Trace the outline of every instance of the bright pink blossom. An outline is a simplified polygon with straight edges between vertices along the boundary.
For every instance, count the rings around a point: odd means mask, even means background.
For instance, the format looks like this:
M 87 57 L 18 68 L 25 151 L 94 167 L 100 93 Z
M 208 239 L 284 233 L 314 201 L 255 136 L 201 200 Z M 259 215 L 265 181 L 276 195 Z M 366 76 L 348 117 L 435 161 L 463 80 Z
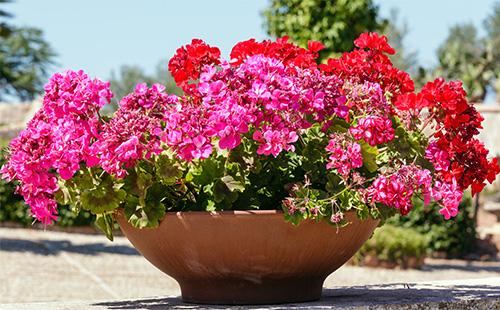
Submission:
M 291 144 L 297 141 L 298 137 L 296 133 L 292 131 L 292 132 L 285 133 L 274 130 L 266 130 L 263 134 L 259 131 L 256 131 L 253 136 L 254 140 L 261 142 L 261 143 L 257 150 L 257 154 L 266 155 L 272 155 L 276 157 L 284 150 L 289 151 L 293 151 L 295 147 Z
M 98 160 L 99 165 L 107 172 L 119 178 L 124 178 L 127 174 L 126 169 L 133 167 L 137 161 L 145 158 L 149 158 L 152 154 L 159 154 L 162 150 L 160 145 L 163 134 L 162 126 L 161 122 L 165 120 L 167 110 L 173 109 L 177 101 L 177 97 L 168 95 L 163 92 L 165 88 L 162 85 L 156 84 L 149 88 L 144 84 L 138 84 L 134 93 L 128 95 L 121 100 L 119 109 L 111 120 L 104 125 L 99 135 L 97 140 L 91 147 L 90 153 Z
M 430 203 L 432 177 L 429 170 L 421 169 L 414 165 L 405 165 L 391 175 L 381 175 L 377 178 L 374 181 L 368 189 L 368 201 L 381 203 L 399 210 L 401 214 L 406 215 L 412 208 L 412 197 L 416 191 L 420 191 L 426 204 Z
M 425 152 L 425 158 L 430 160 L 431 162 L 434 166 L 435 170 L 440 171 L 448 171 L 449 169 L 450 164 L 449 155 L 446 151 L 440 149 L 436 143 L 432 142 L 428 146 Z
M 358 125 L 349 128 L 349 132 L 358 140 L 364 140 L 372 146 L 377 146 L 375 145 L 386 143 L 394 139 L 394 131 L 391 120 L 387 118 L 378 116 L 368 116 L 358 120 Z
M 347 140 L 345 136 L 337 134 L 338 135 L 332 135 L 328 145 L 325 150 L 331 154 L 329 157 L 329 161 L 327 164 L 327 169 L 337 169 L 338 173 L 344 177 L 348 177 L 352 169 L 358 168 L 363 165 L 363 160 L 361 152 L 361 148 L 359 144 L 355 142 L 351 142 Z
M 451 217 L 455 217 L 458 213 L 458 207 L 461 201 L 463 194 L 459 189 L 455 180 L 450 183 L 436 181 L 432 190 L 432 194 L 434 199 L 440 203 L 443 207 L 438 212 L 443 215 L 445 219 L 450 219 Z
M 222 149 L 233 149 L 241 143 L 243 136 L 253 129 L 253 134 L 247 137 L 258 142 L 257 154 L 278 156 L 282 151 L 293 151 L 299 132 L 310 127 L 310 118 L 321 121 L 334 115 L 346 117 L 349 110 L 339 88 L 341 84 L 337 78 L 332 76 L 324 77 L 317 69 L 302 69 L 291 66 L 287 67 L 280 61 L 260 55 L 248 57 L 240 66 L 222 66 L 221 70 L 216 72 L 213 66 L 205 66 L 202 72 L 198 89 L 202 105 L 182 98 L 179 107 L 167 115 L 167 125 L 164 140 L 177 154 L 180 158 L 187 160 L 208 156 L 212 149 L 206 144 L 218 139 L 218 146 Z M 204 136 L 202 145 L 196 145 L 191 138 L 199 136 Z
M 92 80 L 82 71 L 73 71 L 69 70 L 62 73 L 56 73 L 50 78 L 49 83 L 45 85 L 45 95 L 43 99 L 43 109 L 48 116 L 56 118 L 65 118 L 69 117 L 74 118 L 78 116 L 85 117 L 93 117 L 98 110 L 104 105 L 108 103 L 113 96 L 109 88 L 109 82 L 103 82 L 97 79 Z
M 43 99 L 43 107 L 28 124 L 26 129 L 22 131 L 18 137 L 11 141 L 9 146 L 10 150 L 9 161 L 1 170 L 3 177 L 9 180 L 18 180 L 20 184 L 17 189 L 31 208 L 32 215 L 38 220 L 47 225 L 57 218 L 57 205 L 54 199 L 54 194 L 58 190 L 57 177 L 52 171 L 57 171 L 63 180 L 67 180 L 71 178 L 83 162 L 94 163 L 95 159 L 90 152 L 90 145 L 96 137 L 100 127 L 97 111 L 112 98 L 112 94 L 109 88 L 109 84 L 96 79 L 92 80 L 82 71 L 67 71 L 54 75 L 45 87 L 46 94 Z
M 391 114 L 393 108 L 389 103 L 384 95 L 382 88 L 378 83 L 369 82 L 365 82 L 362 84 L 356 84 L 348 83 L 344 84 L 344 88 L 347 94 L 347 98 L 348 100 L 347 105 L 351 111 L 353 111 L 355 115 L 363 115 L 367 114 L 374 115 L 386 116 Z

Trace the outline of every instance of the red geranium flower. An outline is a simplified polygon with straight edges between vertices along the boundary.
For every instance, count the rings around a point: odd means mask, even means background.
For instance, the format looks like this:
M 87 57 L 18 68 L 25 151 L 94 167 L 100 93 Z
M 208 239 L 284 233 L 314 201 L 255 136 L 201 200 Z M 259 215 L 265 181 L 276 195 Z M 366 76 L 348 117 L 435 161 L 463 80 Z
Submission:
M 178 86 L 184 89 L 185 91 L 191 89 L 188 83 L 191 80 L 195 80 L 199 78 L 201 70 L 204 65 L 216 64 L 220 64 L 220 50 L 216 47 L 210 46 L 200 39 L 193 39 L 191 43 L 176 50 L 176 53 L 169 62 L 169 70 L 174 78 Z
M 371 33 L 362 33 L 354 42 L 355 46 L 362 48 L 366 48 L 376 50 L 392 55 L 397 52 L 388 44 L 388 40 L 386 36 L 381 36 L 377 33 Z

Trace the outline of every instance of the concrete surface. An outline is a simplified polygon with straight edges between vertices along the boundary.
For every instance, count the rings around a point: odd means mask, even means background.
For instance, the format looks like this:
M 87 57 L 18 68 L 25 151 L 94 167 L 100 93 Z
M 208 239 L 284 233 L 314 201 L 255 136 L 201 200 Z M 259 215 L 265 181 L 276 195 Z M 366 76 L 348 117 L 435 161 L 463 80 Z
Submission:
M 12 304 L 0 305 L 4 309 L 20 310 L 25 309 L 122 309 L 252 309 L 367 309 L 449 309 L 457 310 L 464 309 L 500 309 L 500 277 L 483 279 L 450 281 L 441 281 L 425 283 L 403 284 L 384 284 L 368 286 L 346 287 L 335 287 L 324 290 L 322 299 L 315 302 L 278 305 L 243 306 L 199 305 L 183 303 L 179 297 L 156 297 L 132 300 L 88 302 L 60 302 L 44 303 Z
M 80 309 L 101 307 L 113 309 L 154 309 L 158 303 L 164 308 L 187 306 L 179 304 L 179 299 L 174 297 L 163 297 L 151 298 L 147 296 L 178 296 L 180 292 L 177 283 L 171 278 L 160 272 L 135 251 L 125 237 L 117 237 L 114 242 L 109 242 L 104 236 L 23 229 L 0 228 L 0 309 Z M 325 300 L 321 303 L 308 305 L 318 307 L 325 302 L 331 305 L 347 305 L 355 300 L 404 301 L 412 302 L 421 297 L 423 302 L 433 302 L 437 300 L 453 300 L 467 304 L 468 300 L 487 296 L 500 297 L 500 262 L 485 263 L 429 259 L 422 270 L 393 270 L 344 266 L 330 276 L 325 283 Z M 441 283 L 410 285 L 413 289 L 409 290 L 404 287 L 407 283 L 436 281 L 445 279 L 449 281 Z M 374 285 L 376 286 L 347 288 L 361 285 Z M 442 291 L 437 289 L 442 285 Z

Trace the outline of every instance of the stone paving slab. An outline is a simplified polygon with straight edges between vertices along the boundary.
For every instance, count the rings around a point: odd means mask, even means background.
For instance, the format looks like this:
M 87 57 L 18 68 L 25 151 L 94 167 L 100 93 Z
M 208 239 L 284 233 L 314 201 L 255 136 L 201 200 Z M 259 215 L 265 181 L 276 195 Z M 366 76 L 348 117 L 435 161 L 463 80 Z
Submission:
M 275 305 L 243 306 L 201 305 L 183 303 L 179 297 L 156 297 L 132 300 L 88 302 L 64 302 L 42 303 L 14 304 L 0 305 L 1 309 L 21 310 L 26 309 L 124 309 L 455 309 L 500 309 L 500 277 L 494 278 L 452 281 L 440 281 L 425 283 L 399 284 L 384 284 L 368 286 L 346 287 L 335 287 L 324 290 L 322 299 L 316 302 Z
M 66 307 L 67 302 L 74 302 L 75 307 L 85 308 L 90 300 L 116 300 L 118 308 L 122 301 L 134 300 L 149 303 L 142 299 L 146 296 L 177 296 L 181 293 L 176 282 L 155 268 L 136 252 L 125 237 L 117 237 L 114 242 L 110 242 L 102 235 L 74 234 L 26 229 L 0 228 L 0 309 L 15 307 L 19 309 L 23 307 L 19 303 L 30 305 L 36 310 L 35 302 L 66 302 L 62 304 L 49 304 L 55 307 Z M 457 281 L 461 279 L 496 279 L 496 288 L 499 292 L 500 262 L 483 263 L 445 260 L 427 260 L 423 270 L 393 270 L 344 266 L 330 276 L 325 282 L 326 296 L 336 296 L 341 287 L 394 283 L 426 282 L 447 279 Z M 478 284 L 470 289 L 484 291 L 479 280 Z M 375 286 L 375 292 L 381 292 L 381 288 L 390 286 Z M 167 299 L 166 303 L 176 303 L 177 298 Z M 406 292 L 398 285 L 397 292 Z M 151 299 L 161 301 L 166 298 Z

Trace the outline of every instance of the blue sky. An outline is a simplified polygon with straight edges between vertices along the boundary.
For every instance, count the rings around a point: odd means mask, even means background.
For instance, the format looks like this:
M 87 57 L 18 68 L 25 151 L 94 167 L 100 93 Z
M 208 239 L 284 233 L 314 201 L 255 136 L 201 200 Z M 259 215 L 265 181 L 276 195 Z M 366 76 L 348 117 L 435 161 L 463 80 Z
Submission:
M 96 0 L 76 1 L 54 0 L 17 0 L 6 8 L 15 15 L 14 22 L 18 25 L 28 25 L 38 27 L 44 30 L 46 38 L 58 53 L 58 66 L 53 70 L 70 69 L 83 69 L 91 75 L 108 78 L 112 69 L 117 69 L 121 64 L 139 65 L 151 72 L 160 59 L 172 57 L 176 48 L 188 42 L 194 37 L 199 37 L 210 43 L 220 47 L 224 55 L 228 54 L 232 45 L 237 42 L 252 37 L 259 39 L 267 38 L 262 26 L 263 20 L 259 13 L 267 6 L 268 0 L 177 0 L 173 1 L 149 0 L 136 1 L 130 0 Z M 388 16 L 391 8 L 397 8 L 400 13 L 400 18 L 406 20 L 410 29 L 406 42 L 409 49 L 418 51 L 421 63 L 425 65 L 435 62 L 435 50 L 444 39 L 450 26 L 458 23 L 471 22 L 480 27 L 484 19 L 490 12 L 496 0 L 374 0 L 380 7 L 382 16 Z

